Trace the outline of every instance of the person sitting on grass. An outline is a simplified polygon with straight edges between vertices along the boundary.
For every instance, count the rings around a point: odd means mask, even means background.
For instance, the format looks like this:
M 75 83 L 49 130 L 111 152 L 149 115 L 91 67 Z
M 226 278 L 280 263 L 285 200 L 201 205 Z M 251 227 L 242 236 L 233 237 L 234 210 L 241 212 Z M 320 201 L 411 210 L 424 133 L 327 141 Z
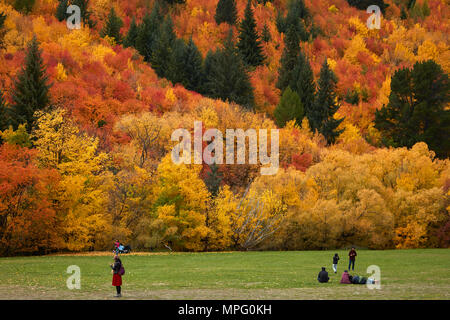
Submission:
M 321 283 L 325 283 L 329 281 L 329 278 L 328 273 L 325 269 L 325 267 L 322 267 L 322 270 L 319 272 L 318 277 L 318 281 Z
M 352 283 L 350 279 L 350 276 L 347 270 L 346 269 L 342 275 L 342 277 L 340 283 L 343 284 L 350 284 Z
M 120 244 L 119 240 L 116 240 L 114 244 L 114 250 L 116 254 L 116 256 L 119 252 L 119 248 Z

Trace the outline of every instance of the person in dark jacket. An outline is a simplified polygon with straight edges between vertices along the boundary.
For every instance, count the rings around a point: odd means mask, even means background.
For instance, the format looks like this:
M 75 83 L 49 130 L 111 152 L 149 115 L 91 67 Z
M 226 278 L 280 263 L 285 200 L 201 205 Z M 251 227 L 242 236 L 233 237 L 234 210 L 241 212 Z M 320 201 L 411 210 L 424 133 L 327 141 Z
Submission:
M 120 270 L 122 266 L 122 263 L 118 255 L 114 255 L 114 264 L 110 264 L 111 269 L 113 274 L 112 285 L 116 287 L 117 295 L 116 293 L 115 297 L 121 297 L 121 293 L 122 277 L 120 273 Z
M 337 265 L 340 258 L 339 257 L 338 253 L 334 253 L 336 254 L 333 257 L 333 269 L 334 273 L 337 273 Z
M 353 246 L 349 252 L 349 264 L 348 268 L 350 271 L 350 266 L 352 266 L 352 270 L 354 270 L 355 260 L 355 259 L 357 255 L 356 251 L 354 247 Z
M 329 281 L 329 278 L 328 273 L 325 269 L 325 267 L 322 267 L 322 270 L 319 272 L 318 277 L 318 281 L 321 283 L 325 283 Z

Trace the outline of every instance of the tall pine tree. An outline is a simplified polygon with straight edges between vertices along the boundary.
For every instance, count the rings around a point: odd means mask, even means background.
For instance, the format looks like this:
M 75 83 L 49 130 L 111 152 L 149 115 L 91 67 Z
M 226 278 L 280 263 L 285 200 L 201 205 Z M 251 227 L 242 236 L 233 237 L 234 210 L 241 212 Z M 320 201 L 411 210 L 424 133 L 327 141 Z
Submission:
M 277 28 L 280 33 L 287 33 L 292 27 L 296 32 L 300 40 L 305 41 L 309 40 L 309 34 L 307 30 L 307 26 L 312 26 L 312 22 L 311 15 L 308 9 L 305 5 L 303 0 L 291 0 L 288 5 L 288 11 L 285 18 L 279 12 L 277 16 L 276 23 Z
M 165 73 L 165 77 L 173 83 L 183 83 L 186 77 L 186 67 L 184 62 L 187 48 L 185 41 L 180 38 L 175 40 L 172 46 L 171 55 L 169 65 L 169 70 Z
M 262 41 L 267 43 L 267 42 L 271 41 L 271 35 L 268 27 L 265 23 L 262 31 Z
M 302 51 L 301 49 L 300 49 L 295 66 L 292 72 L 292 77 L 289 85 L 298 95 L 301 101 L 304 108 L 304 112 L 308 119 L 312 116 L 311 115 L 314 103 L 316 89 L 315 85 L 313 72 L 309 63 L 308 59 Z
M 203 65 L 203 60 L 201 54 L 191 37 L 185 49 L 183 62 L 184 68 L 184 78 L 182 83 L 188 90 L 192 90 L 197 92 L 202 93 L 203 84 L 204 80 Z
M 297 93 L 293 91 L 288 86 L 283 93 L 279 103 L 274 111 L 274 115 L 276 123 L 279 127 L 284 127 L 287 121 L 295 120 L 298 125 L 301 125 L 304 114 L 304 110 L 303 105 Z
M 103 37 L 107 36 L 114 39 L 116 43 L 120 43 L 121 41 L 121 37 L 120 30 L 123 25 L 123 21 L 117 16 L 113 7 L 112 7 L 108 16 L 108 19 L 105 24 L 102 30 L 101 31 L 100 36 Z
M 59 5 L 58 3 L 57 9 L 55 14 L 56 18 L 60 21 L 62 21 L 66 20 L 67 16 L 67 9 L 69 5 L 69 1 L 67 0 L 59 0 Z
M 163 77 L 170 78 L 171 63 L 173 62 L 172 56 L 174 43 L 176 39 L 176 36 L 173 29 L 173 23 L 170 15 L 167 15 L 155 39 L 152 51 L 152 55 L 150 60 L 152 67 L 155 71 L 159 77 Z
M 256 28 L 256 23 L 254 17 L 253 11 L 251 5 L 251 0 L 248 0 L 248 2 L 244 13 L 244 17 L 240 24 L 239 29 L 238 42 L 237 46 L 241 55 L 242 55 L 244 62 L 248 65 L 253 66 L 257 66 L 262 64 L 265 58 L 263 52 L 262 48 Z
M 185 3 L 185 0 L 165 0 L 165 2 L 169 5 L 180 4 Z
M 25 123 L 27 126 L 27 131 L 30 132 L 33 128 L 35 121 L 34 113 L 47 107 L 50 103 L 49 92 L 50 85 L 46 73 L 46 68 L 43 61 L 36 36 L 35 35 L 28 45 L 25 61 L 25 65 L 22 69 L 15 81 L 15 88 L 13 92 L 12 99 L 13 103 L 11 112 L 12 118 L 12 124 L 16 130 L 20 124 Z
M 81 18 L 83 24 L 87 25 L 91 28 L 95 27 L 96 23 L 95 22 L 91 20 L 91 12 L 88 8 L 89 6 L 89 0 L 72 0 L 70 4 L 75 5 L 80 8 Z
M 124 47 L 136 47 L 136 43 L 138 35 L 139 30 L 137 25 L 136 22 L 135 17 L 133 17 L 131 23 L 130 22 L 130 27 L 126 36 L 123 42 Z
M 237 19 L 237 15 L 236 0 L 219 0 L 216 8 L 216 12 L 214 17 L 216 22 L 218 25 L 224 22 L 230 24 L 228 25 L 233 25 L 236 23 Z
M 3 40 L 5 35 L 7 31 L 4 24 L 7 16 L 6 15 L 5 13 L 1 12 L 0 13 L 0 48 L 4 47 L 3 46 Z
M 223 49 L 218 50 L 214 53 L 208 53 L 205 62 L 205 66 L 206 82 L 205 87 L 207 95 L 213 98 L 218 98 L 227 101 L 234 102 L 241 105 L 245 108 L 250 109 L 254 109 L 254 96 L 248 73 L 244 67 L 244 63 L 236 48 L 233 39 L 231 28 Z
M 209 166 L 210 171 L 208 172 L 204 182 L 213 198 L 214 198 L 218 195 L 223 176 L 223 175 L 219 170 L 219 166 L 215 163 L 213 163 L 213 164 Z
M 31 12 L 34 6 L 35 2 L 35 0 L 14 0 L 13 5 L 14 9 L 23 13 L 27 14 Z
M 391 92 L 388 105 L 375 112 L 375 126 L 381 133 L 385 145 L 397 147 L 411 147 L 420 140 L 426 142 L 431 149 L 436 152 L 437 157 L 448 158 L 450 154 L 450 110 L 446 107 L 450 101 L 450 84 L 448 76 L 437 63 L 431 60 L 416 62 L 412 69 L 404 68 L 397 70 L 394 74 L 391 81 Z
M 371 5 L 376 5 L 381 8 L 380 9 L 383 14 L 385 13 L 385 10 L 389 5 L 383 2 L 385 1 L 381 0 L 347 0 L 348 4 L 361 10 L 367 10 L 367 8 Z
M 136 48 L 143 57 L 145 61 L 150 62 L 152 54 L 156 35 L 160 26 L 164 20 L 158 1 L 156 1 L 150 14 L 147 13 L 144 17 L 142 22 L 138 29 L 138 34 L 136 40 Z
M 283 91 L 293 82 L 294 76 L 293 71 L 297 63 L 299 52 L 300 54 L 299 38 L 295 29 L 292 25 L 288 30 L 284 40 L 285 45 L 280 62 L 280 68 L 278 74 L 278 78 L 277 82 L 276 87 L 282 91 Z
M 9 109 L 3 92 L 0 88 L 0 131 L 7 130 L 10 124 L 10 118 Z
M 334 143 L 335 139 L 344 131 L 336 129 L 344 119 L 335 119 L 334 114 L 338 111 L 339 107 L 336 101 L 336 95 L 335 91 L 337 82 L 337 78 L 333 71 L 329 67 L 326 58 L 322 66 L 318 83 L 318 89 L 313 107 L 310 111 L 309 118 L 308 118 L 312 131 L 316 130 L 324 136 L 329 144 Z

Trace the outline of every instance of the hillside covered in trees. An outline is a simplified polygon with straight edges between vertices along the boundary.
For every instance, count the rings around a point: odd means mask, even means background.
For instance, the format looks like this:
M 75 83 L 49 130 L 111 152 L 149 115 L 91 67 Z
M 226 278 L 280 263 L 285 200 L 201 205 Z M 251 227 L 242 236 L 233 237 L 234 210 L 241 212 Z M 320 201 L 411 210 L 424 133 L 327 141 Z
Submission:
M 267 250 L 331 249 L 352 245 L 377 249 L 394 248 L 450 247 L 450 95 L 449 4 L 444 0 L 390 0 L 384 1 L 318 0 L 0 0 L 0 254 L 5 255 L 110 249 L 114 238 L 141 250 L 155 250 L 169 246 L 175 250 L 197 251 L 262 249 Z M 200 121 L 205 129 L 279 129 L 279 171 L 271 176 L 260 175 L 260 164 L 173 164 L 171 133 L 180 127 L 194 132 L 194 121 Z M 380 28 L 369 28 L 367 6 L 377 4 L 382 12 Z M 81 28 L 68 28 L 71 4 L 80 7 Z

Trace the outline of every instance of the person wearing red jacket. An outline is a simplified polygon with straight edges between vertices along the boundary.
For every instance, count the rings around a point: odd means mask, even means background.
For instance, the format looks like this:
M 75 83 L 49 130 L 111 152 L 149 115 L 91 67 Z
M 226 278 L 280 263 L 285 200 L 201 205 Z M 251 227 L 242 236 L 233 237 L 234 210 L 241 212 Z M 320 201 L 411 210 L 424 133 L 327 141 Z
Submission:
M 342 277 L 340 283 L 343 284 L 350 284 L 352 283 L 350 279 L 350 275 L 349 275 L 347 270 L 346 269 L 342 275 Z
M 119 248 L 120 244 L 119 240 L 116 240 L 116 242 L 114 244 L 115 249 L 113 250 L 115 250 L 115 254 L 118 255 L 119 253 Z
M 349 264 L 348 268 L 350 271 L 350 266 L 352 266 L 352 270 L 354 270 L 355 260 L 355 259 L 357 255 L 356 251 L 354 247 L 353 246 L 349 252 Z
M 114 264 L 110 265 L 113 274 L 112 285 L 116 287 L 117 295 L 116 293 L 115 297 L 121 297 L 121 293 L 122 277 L 120 272 L 121 266 L 122 268 L 122 263 L 118 255 L 114 255 Z

